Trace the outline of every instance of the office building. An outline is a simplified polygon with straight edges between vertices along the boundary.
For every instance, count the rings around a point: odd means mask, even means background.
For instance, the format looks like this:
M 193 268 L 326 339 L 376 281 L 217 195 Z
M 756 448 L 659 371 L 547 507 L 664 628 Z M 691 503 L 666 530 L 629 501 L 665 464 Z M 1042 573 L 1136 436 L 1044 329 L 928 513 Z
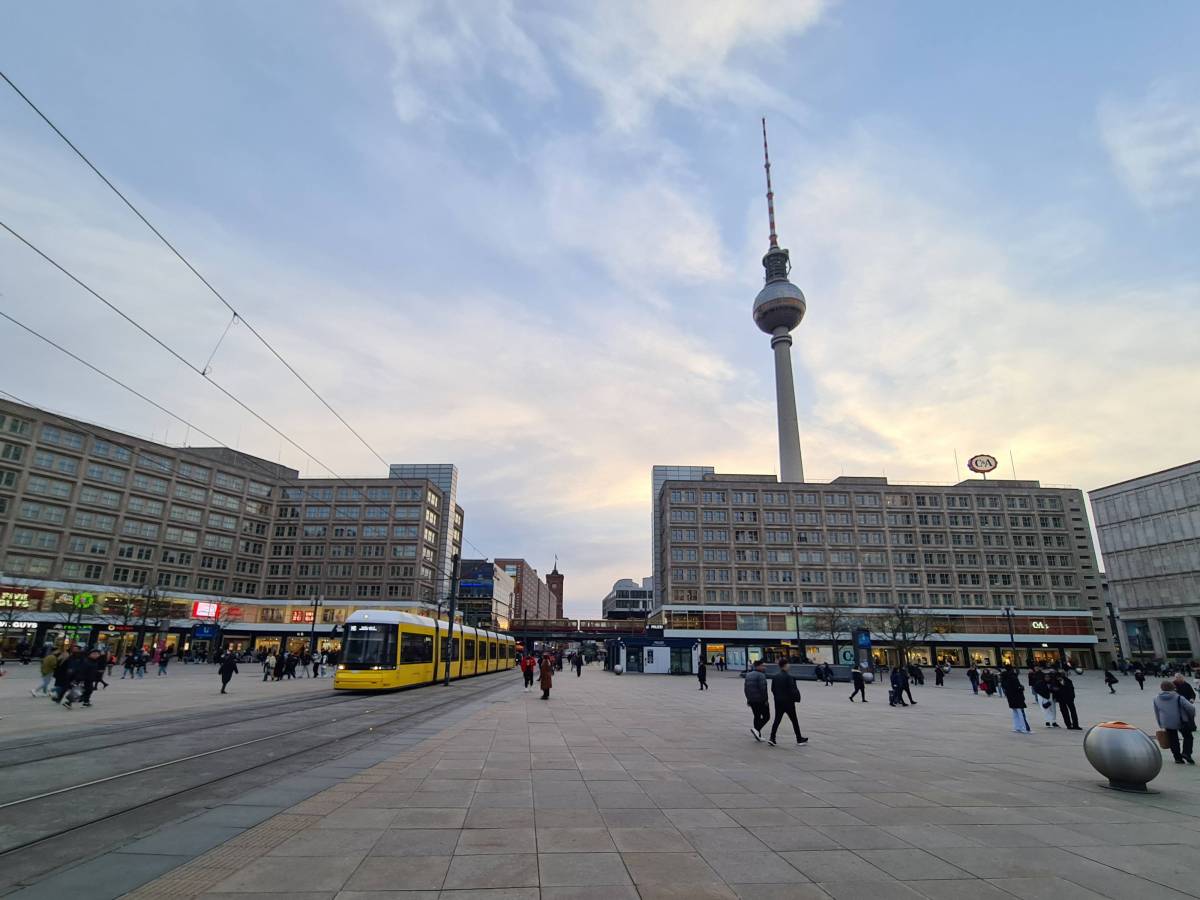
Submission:
M 653 602 L 653 578 L 644 578 L 639 582 L 632 579 L 621 579 L 614 583 L 613 587 L 602 601 L 602 618 L 607 619 L 635 619 L 644 618 L 649 615 Z
M 555 618 L 556 609 L 553 596 L 547 583 L 526 560 L 518 558 L 496 558 L 494 562 L 513 578 L 515 586 L 513 612 L 514 621 L 523 619 L 536 620 L 543 620 Z
M 454 466 L 396 466 L 388 478 L 301 478 L 296 470 L 225 448 L 171 447 L 19 404 L 0 400 L 0 623 L 8 620 L 7 641 L 93 641 L 100 632 L 125 640 L 134 628 L 173 635 L 172 643 L 217 639 L 239 648 L 297 643 L 313 631 L 328 639 L 348 612 L 364 606 L 433 610 L 446 591 L 447 557 L 460 551 L 463 513 L 454 501 Z
M 659 627 L 685 670 L 694 644 L 711 656 L 725 655 L 731 665 L 744 665 L 749 658 L 788 655 L 842 662 L 850 658 L 849 631 L 857 625 L 871 630 L 877 663 L 897 663 L 896 643 L 910 643 L 909 658 L 925 665 L 937 660 L 995 665 L 1012 658 L 1011 642 L 1017 644 L 1017 662 L 1070 660 L 1087 668 L 1102 665 L 1114 656 L 1081 491 L 1040 486 L 1039 482 L 973 479 L 949 486 L 890 484 L 885 477 L 841 477 L 828 484 L 778 482 L 774 476 L 704 474 L 700 479 L 664 480 L 656 500 L 659 586 L 649 624 Z M 912 634 L 888 637 L 898 609 L 905 611 Z M 836 639 L 827 632 L 831 615 L 839 625 Z M 1015 640 L 1009 639 L 1010 614 Z
M 1200 460 L 1093 490 L 1089 495 L 1110 591 L 1124 631 L 1123 640 L 1129 659 L 1187 661 L 1200 657 Z
M 510 627 L 515 601 L 515 581 L 502 567 L 487 559 L 463 559 L 461 563 L 457 608 L 467 625 L 506 630 Z

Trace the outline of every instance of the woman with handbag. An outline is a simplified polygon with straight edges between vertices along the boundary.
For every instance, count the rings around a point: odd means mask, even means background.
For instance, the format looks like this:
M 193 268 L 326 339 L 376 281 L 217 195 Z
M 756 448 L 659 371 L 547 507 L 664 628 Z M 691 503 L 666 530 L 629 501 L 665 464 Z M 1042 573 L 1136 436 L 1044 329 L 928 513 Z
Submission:
M 1176 764 L 1195 764 L 1192 754 L 1195 728 L 1195 706 L 1176 692 L 1173 682 L 1165 679 L 1160 685 L 1161 693 L 1155 697 L 1153 702 L 1156 719 L 1161 730 L 1156 736 L 1164 749 L 1170 749 Z M 1163 745 L 1164 731 L 1166 743 Z M 1182 732 L 1182 748 L 1180 738 Z

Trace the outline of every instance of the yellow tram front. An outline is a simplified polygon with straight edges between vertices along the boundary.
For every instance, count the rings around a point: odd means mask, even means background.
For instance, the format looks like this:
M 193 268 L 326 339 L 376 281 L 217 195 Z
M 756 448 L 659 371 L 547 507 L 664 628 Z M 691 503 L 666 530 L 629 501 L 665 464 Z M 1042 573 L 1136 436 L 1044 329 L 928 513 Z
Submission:
M 334 680 L 334 689 L 363 691 L 386 690 L 430 684 L 444 676 L 446 661 L 449 660 L 450 678 L 455 679 L 512 668 L 515 658 L 515 641 L 507 635 L 455 624 L 452 631 L 446 622 L 402 612 L 382 611 L 356 611 L 346 621 L 342 655 Z

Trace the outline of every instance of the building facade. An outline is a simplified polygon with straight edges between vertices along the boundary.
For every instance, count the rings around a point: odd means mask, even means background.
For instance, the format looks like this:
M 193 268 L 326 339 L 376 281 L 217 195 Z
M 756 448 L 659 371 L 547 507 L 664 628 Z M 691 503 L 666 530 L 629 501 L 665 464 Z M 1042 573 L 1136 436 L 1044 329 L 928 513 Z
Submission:
M 1110 591 L 1121 621 L 1123 643 L 1130 659 L 1185 661 L 1200 658 L 1200 460 L 1094 490 L 1089 494 Z
M 652 608 L 654 593 L 653 589 L 654 578 L 643 578 L 640 582 L 630 579 L 621 579 L 614 583 L 613 587 L 602 601 L 602 618 L 607 619 L 619 619 L 644 618 L 648 616 Z
M 710 657 L 724 655 L 732 665 L 785 655 L 840 662 L 853 659 L 848 640 L 854 626 L 870 629 L 877 663 L 898 663 L 897 644 L 917 663 L 999 664 L 1014 657 L 1020 663 L 1069 661 L 1089 668 L 1107 663 L 1115 655 L 1099 586 L 1098 567 L 1080 490 L 1042 487 L 1037 481 L 969 480 L 950 486 L 889 484 L 885 478 L 839 478 L 828 484 L 780 483 L 772 476 L 709 475 L 663 480 L 656 499 L 658 588 L 650 623 L 685 661 L 696 644 Z
M 487 559 L 465 559 L 461 561 L 458 597 L 458 609 L 465 624 L 475 627 L 484 626 L 500 630 L 508 630 L 511 624 L 516 589 L 514 579 L 498 565 Z
M 174 448 L 23 405 L 0 400 L 0 626 L 7 644 L 69 639 L 92 640 L 101 632 L 119 635 L 145 631 L 149 619 L 161 633 L 185 638 L 218 626 L 226 641 L 245 649 L 295 638 L 298 631 L 323 633 L 326 641 L 348 612 L 366 606 L 429 609 L 445 590 L 446 554 L 460 551 L 463 513 L 444 486 L 444 478 L 407 473 L 408 467 L 393 467 L 393 477 L 346 480 L 299 477 L 298 471 L 225 448 Z
M 515 622 L 522 619 L 543 620 L 555 618 L 556 609 L 553 596 L 547 583 L 538 574 L 537 570 L 524 559 L 516 558 L 496 558 L 494 563 L 513 578 L 515 584 L 513 618 Z
M 553 570 L 546 577 L 546 583 L 551 596 L 554 608 L 554 618 L 560 619 L 564 618 L 564 600 L 565 576 L 557 570 L 557 558 Z

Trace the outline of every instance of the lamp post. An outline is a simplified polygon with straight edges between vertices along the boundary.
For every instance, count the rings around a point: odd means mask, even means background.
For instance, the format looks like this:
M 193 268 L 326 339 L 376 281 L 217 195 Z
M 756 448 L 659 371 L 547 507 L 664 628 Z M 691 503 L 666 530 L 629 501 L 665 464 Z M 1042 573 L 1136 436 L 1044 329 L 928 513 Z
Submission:
M 315 629 L 318 611 L 323 606 L 325 598 L 323 593 L 314 598 L 311 604 L 313 610 L 310 628 L 310 638 L 309 649 L 310 655 L 315 655 L 316 647 Z
M 450 686 L 451 663 L 454 655 L 454 621 L 455 617 L 460 573 L 460 557 L 455 553 L 452 557 L 452 572 L 450 586 L 448 618 L 448 633 L 446 659 L 443 680 L 443 686 Z
M 794 604 L 791 608 L 794 616 L 797 648 L 797 653 L 799 657 L 798 661 L 802 661 L 806 659 L 806 654 L 803 652 L 801 640 L 801 621 L 802 607 Z

